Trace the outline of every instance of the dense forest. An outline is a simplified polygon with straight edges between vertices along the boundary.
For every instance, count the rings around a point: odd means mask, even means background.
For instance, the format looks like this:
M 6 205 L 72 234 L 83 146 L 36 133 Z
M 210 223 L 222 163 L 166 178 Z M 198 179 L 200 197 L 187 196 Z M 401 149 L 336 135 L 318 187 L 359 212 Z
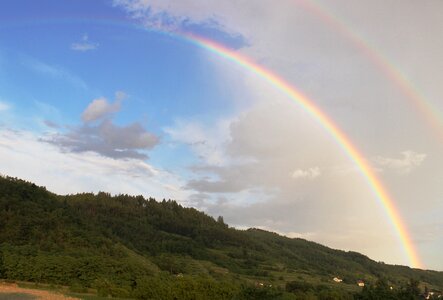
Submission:
M 258 229 L 238 230 L 225 225 L 222 217 L 215 219 L 193 208 L 186 208 L 171 200 L 158 201 L 140 196 L 83 193 L 74 195 L 60 196 L 34 184 L 10 177 L 0 177 L 0 278 L 7 279 L 70 286 L 71 290 L 79 292 L 94 291 L 102 296 L 142 299 L 419 299 L 425 295 L 436 298 L 443 287 L 443 272 L 421 270 L 375 262 L 362 254 L 331 249 L 316 243 L 297 238 L 293 239 Z

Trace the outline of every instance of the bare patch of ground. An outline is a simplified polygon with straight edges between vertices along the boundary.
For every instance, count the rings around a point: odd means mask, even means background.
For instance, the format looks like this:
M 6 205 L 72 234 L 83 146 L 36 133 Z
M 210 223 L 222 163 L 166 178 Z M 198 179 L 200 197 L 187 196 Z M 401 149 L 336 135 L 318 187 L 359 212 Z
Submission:
M 22 288 L 15 284 L 4 283 L 0 283 L 0 299 L 17 299 L 17 300 L 21 299 L 25 300 L 35 299 L 58 300 L 78 300 L 78 298 L 69 297 L 56 292 L 51 291 L 41 290 Z

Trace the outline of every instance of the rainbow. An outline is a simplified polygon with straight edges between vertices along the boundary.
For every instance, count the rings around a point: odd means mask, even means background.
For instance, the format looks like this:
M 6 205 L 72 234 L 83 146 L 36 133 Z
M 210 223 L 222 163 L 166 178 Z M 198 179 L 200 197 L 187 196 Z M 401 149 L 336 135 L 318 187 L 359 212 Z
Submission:
M 330 28 L 342 35 L 353 44 L 353 46 L 361 52 L 390 82 L 394 84 L 405 97 L 411 101 L 414 107 L 422 116 L 424 120 L 432 129 L 439 141 L 443 143 L 443 115 L 435 105 L 420 94 L 418 90 L 385 56 L 366 40 L 362 38 L 359 34 L 343 21 L 332 14 L 325 8 L 319 4 L 314 0 L 293 0 L 306 11 L 308 11 L 313 15 L 319 19 Z
M 343 150 L 358 167 L 376 197 L 384 208 L 387 215 L 399 237 L 400 241 L 403 246 L 410 263 L 414 267 L 421 267 L 422 265 L 416 250 L 410 238 L 406 227 L 400 216 L 399 212 L 395 207 L 392 199 L 383 185 L 365 159 L 363 155 L 340 128 L 312 101 L 300 91 L 293 87 L 282 78 L 235 51 L 229 49 L 210 40 L 191 34 L 179 34 L 188 41 L 209 51 L 250 71 L 284 93 L 289 98 L 299 105 L 319 122 L 327 132 L 329 132 Z
M 417 252 L 412 242 L 407 229 L 398 212 L 391 197 L 375 173 L 362 154 L 342 130 L 310 99 L 297 89 L 276 74 L 235 51 L 213 41 L 190 33 L 163 31 L 156 29 L 154 32 L 167 35 L 173 38 L 180 39 L 195 45 L 231 62 L 249 71 L 268 83 L 278 90 L 282 92 L 319 122 L 322 126 L 333 138 L 349 157 L 358 167 L 360 171 L 374 195 L 382 206 L 399 239 L 410 265 L 419 269 L 422 265 Z M 63 23 L 67 21 L 101 23 L 105 25 L 119 25 L 128 26 L 145 31 L 154 31 L 145 27 L 124 20 L 94 19 L 73 19 L 71 18 L 58 20 Z M 43 21 L 51 23 L 49 19 Z M 26 22 L 28 25 L 34 22 Z

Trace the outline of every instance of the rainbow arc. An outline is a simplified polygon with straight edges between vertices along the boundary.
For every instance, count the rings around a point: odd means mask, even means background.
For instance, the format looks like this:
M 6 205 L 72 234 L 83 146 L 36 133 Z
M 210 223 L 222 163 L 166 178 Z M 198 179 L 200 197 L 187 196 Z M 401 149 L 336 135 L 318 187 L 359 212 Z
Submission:
M 398 211 L 395 207 L 393 200 L 375 173 L 362 154 L 342 130 L 311 100 L 301 92 L 274 73 L 257 64 L 248 58 L 238 53 L 212 41 L 195 35 L 187 34 L 180 35 L 189 41 L 218 55 L 250 71 L 284 93 L 287 97 L 296 103 L 318 121 L 350 158 L 358 167 L 375 196 L 383 207 L 386 214 L 397 234 L 410 263 L 414 267 L 421 267 L 422 265 L 417 252 L 408 233 L 406 226 L 402 220 Z

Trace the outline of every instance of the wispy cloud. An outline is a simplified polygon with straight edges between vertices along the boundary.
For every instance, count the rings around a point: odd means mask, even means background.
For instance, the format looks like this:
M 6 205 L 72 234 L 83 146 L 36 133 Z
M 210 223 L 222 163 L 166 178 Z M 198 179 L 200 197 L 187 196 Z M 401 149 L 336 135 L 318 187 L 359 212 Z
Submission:
M 67 81 L 74 86 L 84 89 L 88 89 L 86 82 L 82 79 L 63 68 L 58 66 L 52 65 L 30 57 L 23 57 L 22 64 L 28 68 L 36 72 Z
M 91 42 L 87 34 L 84 34 L 80 42 L 76 42 L 71 44 L 71 50 L 84 52 L 94 50 L 98 49 L 99 43 Z
M 391 169 L 401 174 L 408 174 L 414 169 L 420 166 L 428 155 L 422 153 L 418 153 L 410 150 L 405 151 L 401 152 L 401 158 L 391 158 L 380 156 L 375 157 L 374 160 L 379 166 Z
M 6 111 L 10 109 L 10 105 L 8 103 L 1 101 L 0 102 L 0 112 Z
M 230 120 L 221 120 L 216 124 L 215 128 L 209 128 L 203 124 L 197 122 L 191 121 L 177 120 L 173 126 L 164 128 L 165 133 L 170 137 L 173 142 L 187 144 L 194 153 L 202 161 L 209 165 L 219 166 L 227 163 L 228 159 L 223 151 L 224 145 L 228 138 L 228 135 Z

